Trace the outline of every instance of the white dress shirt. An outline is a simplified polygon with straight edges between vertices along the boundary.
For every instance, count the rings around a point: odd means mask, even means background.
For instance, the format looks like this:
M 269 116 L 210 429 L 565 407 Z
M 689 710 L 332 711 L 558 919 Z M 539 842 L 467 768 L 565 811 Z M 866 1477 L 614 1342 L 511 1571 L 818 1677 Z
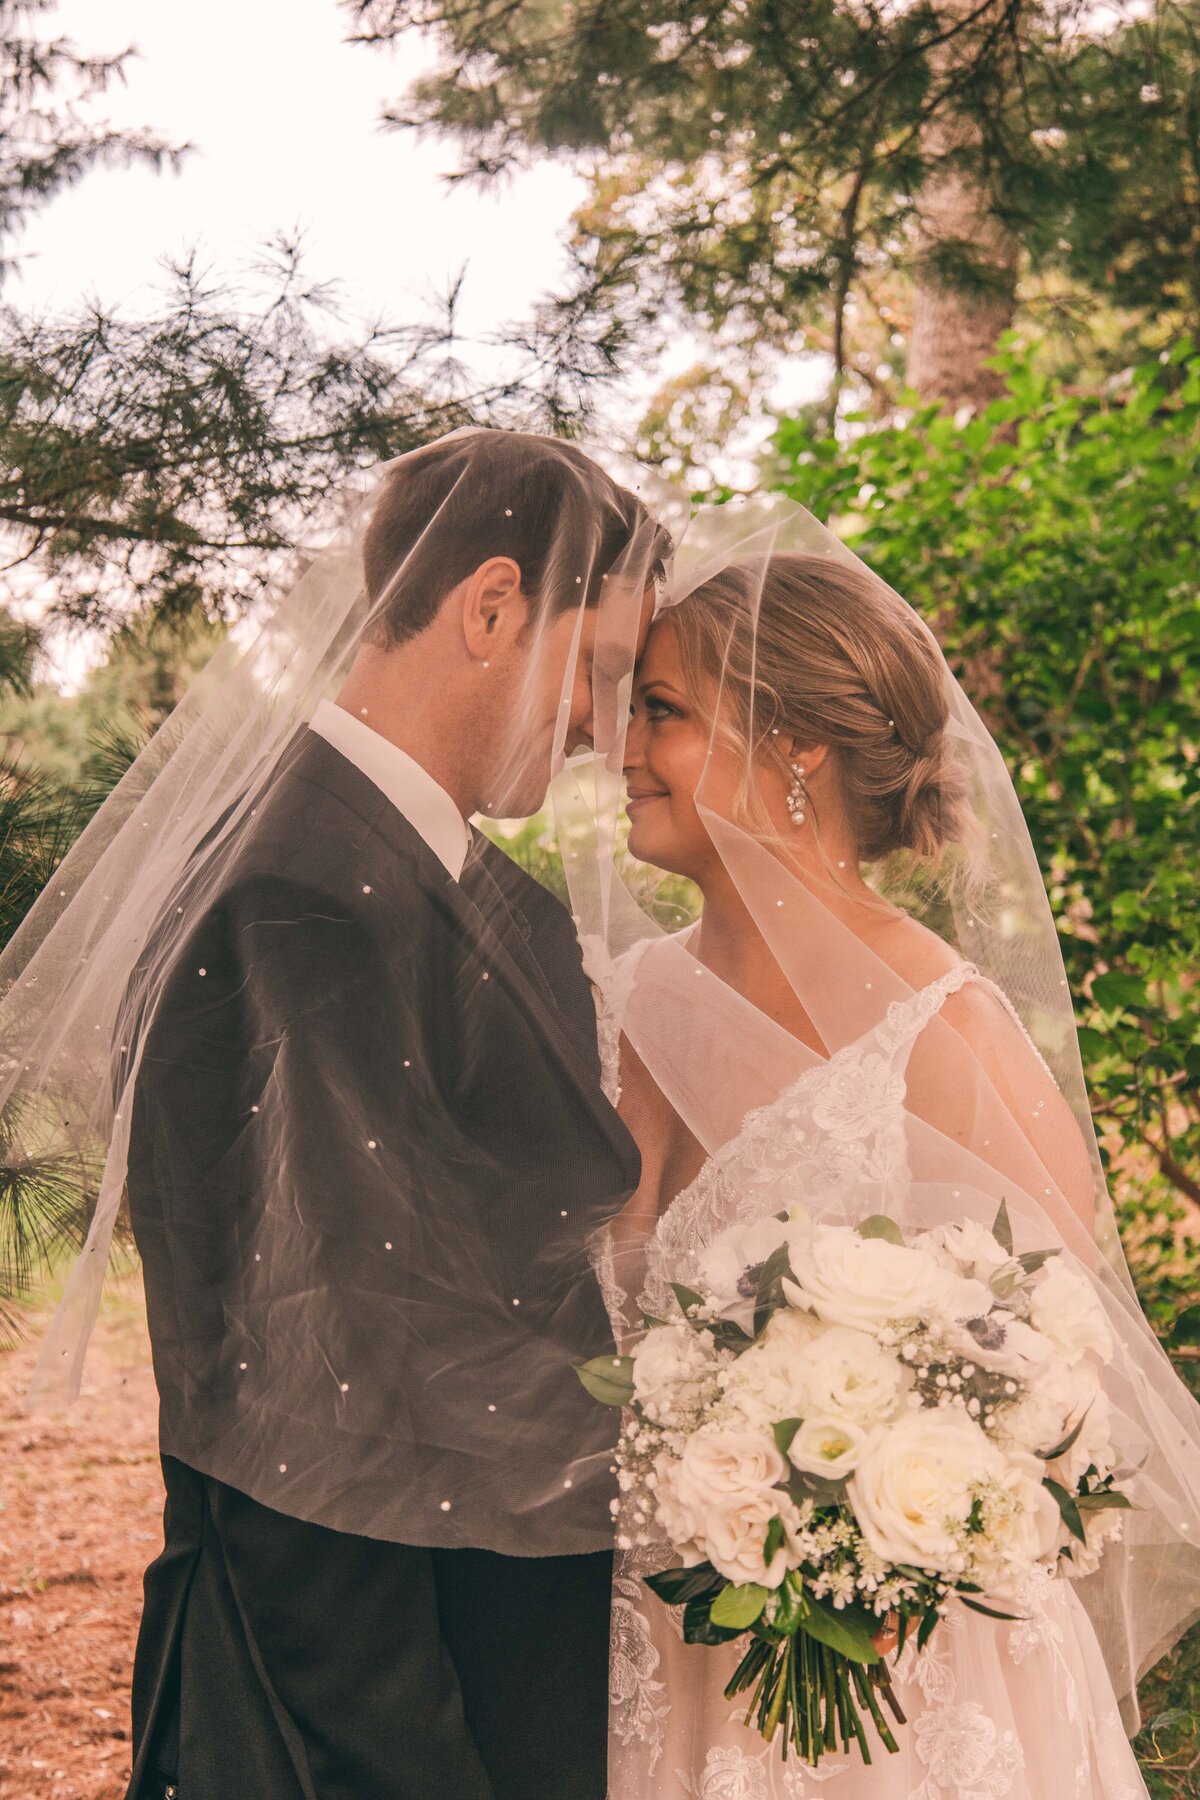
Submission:
M 457 882 L 461 875 L 471 841 L 470 829 L 450 795 L 417 761 L 361 720 L 329 700 L 320 701 L 310 722 L 311 728 L 371 780 L 417 832 Z

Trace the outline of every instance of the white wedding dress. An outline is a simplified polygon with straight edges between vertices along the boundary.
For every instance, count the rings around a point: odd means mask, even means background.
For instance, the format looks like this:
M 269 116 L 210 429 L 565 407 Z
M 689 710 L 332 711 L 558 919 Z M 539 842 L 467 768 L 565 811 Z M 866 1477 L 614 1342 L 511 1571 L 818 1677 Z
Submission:
M 669 1546 L 619 1553 L 615 1572 L 610 1680 L 609 1800 L 986 1800 L 1145 1800 L 1148 1792 L 1134 1758 L 1093 1628 L 1069 1581 L 1039 1575 L 1020 1596 L 1019 1622 L 994 1622 L 954 1605 L 922 1654 L 910 1643 L 896 1665 L 893 1683 L 908 1722 L 895 1730 L 900 1752 L 892 1756 L 872 1738 L 872 1766 L 839 1754 L 813 1768 L 768 1746 L 744 1722 L 745 1704 L 726 1701 L 723 1690 L 743 1652 L 744 1639 L 716 1649 L 683 1643 L 680 1612 L 658 1601 L 641 1577 L 671 1564 Z M 905 1072 L 912 1045 L 952 992 L 984 977 L 964 963 L 910 999 L 892 1006 L 884 1022 L 746 1117 L 737 1136 L 717 1152 L 662 1214 L 650 1245 L 640 1309 L 660 1316 L 670 1301 L 670 1283 L 693 1280 L 698 1252 L 731 1222 L 778 1212 L 802 1195 L 818 1211 L 822 1194 L 835 1195 L 856 1216 L 902 1207 L 908 1178 L 905 1135 Z M 606 1092 L 618 1099 L 619 1030 L 616 1016 L 601 1006 L 600 1035 Z M 624 1301 L 603 1248 L 598 1268 L 618 1337 L 629 1333 Z

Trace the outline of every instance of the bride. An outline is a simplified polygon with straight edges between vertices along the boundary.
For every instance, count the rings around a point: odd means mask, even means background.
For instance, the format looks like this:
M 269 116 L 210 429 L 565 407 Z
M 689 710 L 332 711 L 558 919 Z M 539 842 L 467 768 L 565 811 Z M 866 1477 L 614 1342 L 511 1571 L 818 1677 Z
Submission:
M 851 1224 L 878 1212 L 916 1229 L 969 1216 L 989 1225 L 1004 1198 L 1021 1248 L 1054 1243 L 1092 1276 L 1117 1348 L 1076 1450 L 1082 1475 L 1093 1446 L 1112 1434 L 1135 1505 L 1118 1544 L 1091 1527 L 1075 1581 L 1038 1574 L 1000 1621 L 952 1606 L 922 1654 L 909 1642 L 892 1675 L 907 1720 L 895 1755 L 836 1757 L 812 1768 L 762 1742 L 723 1692 L 745 1645 L 685 1645 L 676 1616 L 642 1582 L 673 1559 L 667 1542 L 623 1546 L 614 1579 L 609 1800 L 811 1800 L 1132 1800 L 1147 1793 L 1128 1740 L 1138 1676 L 1188 1624 L 1197 1606 L 1197 1414 L 1141 1319 L 1119 1250 L 1086 1106 L 1069 997 L 1038 867 L 1003 763 L 919 617 L 804 513 L 786 506 L 715 509 L 696 520 L 635 677 L 625 738 L 607 745 L 607 766 L 624 768 L 631 856 L 650 868 L 636 888 L 619 881 L 602 799 L 595 800 L 598 879 L 588 880 L 573 822 L 573 901 L 601 998 L 601 1044 L 608 1088 L 643 1152 L 642 1184 L 598 1253 L 607 1299 L 623 1347 L 636 1340 L 638 1315 L 675 1316 L 672 1282 L 692 1283 L 705 1245 L 726 1226 L 801 1202 L 815 1215 Z M 1064 1358 L 1076 1358 L 1071 1318 L 1058 1320 Z

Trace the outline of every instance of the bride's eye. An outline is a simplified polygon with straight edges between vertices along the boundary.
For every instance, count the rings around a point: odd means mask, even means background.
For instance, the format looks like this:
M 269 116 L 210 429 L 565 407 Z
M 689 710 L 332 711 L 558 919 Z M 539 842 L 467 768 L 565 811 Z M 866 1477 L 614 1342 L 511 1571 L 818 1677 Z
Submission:
M 658 696 L 647 696 L 643 702 L 648 719 L 657 719 L 680 716 L 679 709 Z

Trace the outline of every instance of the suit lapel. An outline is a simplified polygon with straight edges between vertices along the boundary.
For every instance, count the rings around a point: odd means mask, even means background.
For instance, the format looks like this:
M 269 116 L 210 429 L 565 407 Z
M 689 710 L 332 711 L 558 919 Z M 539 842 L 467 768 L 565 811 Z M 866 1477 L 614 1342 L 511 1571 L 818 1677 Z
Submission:
M 603 1094 L 594 1067 L 588 1067 L 563 1018 L 552 991 L 528 942 L 528 927 L 485 865 L 478 842 L 473 844 L 464 873 L 466 885 L 455 880 L 411 824 L 365 774 L 317 734 L 305 729 L 290 742 L 276 769 L 316 783 L 346 805 L 408 865 L 430 900 L 447 915 L 477 953 L 489 979 L 497 978 L 518 1007 L 525 1013 L 536 1035 L 570 1079 L 582 1101 L 618 1156 L 626 1162 L 633 1152 L 632 1139 Z

